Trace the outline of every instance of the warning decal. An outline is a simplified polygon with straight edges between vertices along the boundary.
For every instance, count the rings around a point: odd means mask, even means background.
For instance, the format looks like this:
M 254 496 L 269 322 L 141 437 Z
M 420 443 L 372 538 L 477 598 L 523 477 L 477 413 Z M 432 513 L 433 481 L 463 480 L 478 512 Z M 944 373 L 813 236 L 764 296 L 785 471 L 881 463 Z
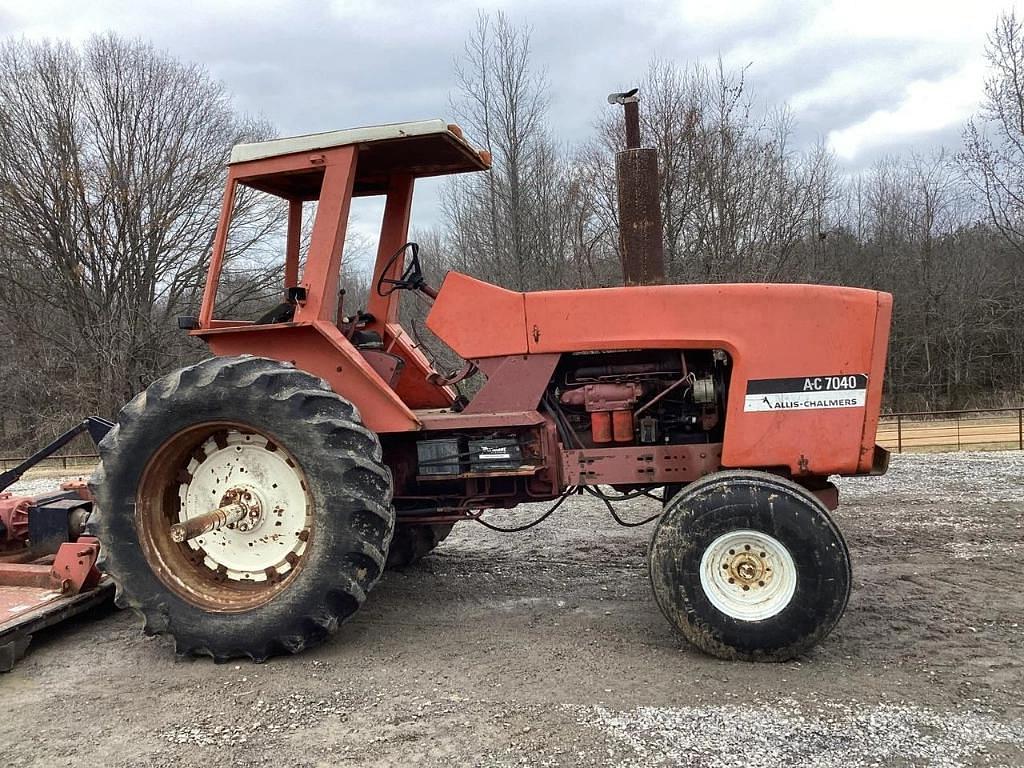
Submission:
M 808 410 L 865 407 L 868 376 L 861 374 L 836 374 L 818 376 L 753 380 L 749 380 L 745 397 L 744 412 L 788 410 Z

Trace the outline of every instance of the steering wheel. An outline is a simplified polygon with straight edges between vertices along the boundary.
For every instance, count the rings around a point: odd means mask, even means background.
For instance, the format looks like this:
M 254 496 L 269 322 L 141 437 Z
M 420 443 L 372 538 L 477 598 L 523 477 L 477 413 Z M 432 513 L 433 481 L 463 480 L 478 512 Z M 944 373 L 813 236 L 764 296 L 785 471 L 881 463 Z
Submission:
M 411 241 L 401 246 L 388 261 L 381 271 L 381 275 L 376 284 L 376 291 L 379 296 L 385 297 L 400 289 L 409 290 L 419 289 L 425 285 L 425 281 L 418 256 L 420 246 L 416 243 Z M 389 273 L 397 260 L 404 255 L 407 250 L 411 250 L 412 255 L 411 260 L 402 273 L 401 277 L 397 280 L 386 277 Z

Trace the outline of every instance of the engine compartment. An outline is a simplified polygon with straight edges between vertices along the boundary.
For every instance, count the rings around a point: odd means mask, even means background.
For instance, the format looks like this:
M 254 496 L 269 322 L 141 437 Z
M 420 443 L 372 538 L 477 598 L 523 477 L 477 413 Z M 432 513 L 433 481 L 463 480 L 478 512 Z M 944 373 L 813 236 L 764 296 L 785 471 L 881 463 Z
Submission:
M 542 407 L 555 418 L 561 440 L 566 448 L 602 448 L 632 445 L 672 445 L 721 442 L 728 388 L 729 357 L 723 350 L 646 350 L 564 354 L 544 396 Z
M 536 403 L 534 414 L 448 412 L 422 415 L 428 427 L 413 440 L 398 435 L 384 439 L 385 456 L 395 478 L 396 504 L 402 517 L 422 514 L 422 510 L 511 505 L 524 498 L 544 499 L 557 497 L 566 487 L 611 485 L 641 487 L 684 483 L 715 470 L 720 461 L 731 366 L 729 355 L 720 349 L 681 350 L 661 349 L 566 353 L 553 360 L 543 377 L 534 381 L 530 402 Z M 524 392 L 532 385 L 525 379 L 509 378 L 500 372 L 493 378 Z

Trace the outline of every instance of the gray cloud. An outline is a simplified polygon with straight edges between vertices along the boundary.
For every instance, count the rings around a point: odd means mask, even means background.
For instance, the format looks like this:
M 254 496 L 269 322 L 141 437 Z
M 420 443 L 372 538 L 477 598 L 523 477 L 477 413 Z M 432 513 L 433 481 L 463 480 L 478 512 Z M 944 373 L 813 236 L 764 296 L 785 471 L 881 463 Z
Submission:
M 865 122 L 874 112 L 899 112 L 912 82 L 942 82 L 981 56 L 985 33 L 994 23 L 998 0 L 978 0 L 973 10 L 945 11 L 915 0 L 889 5 L 879 2 L 798 3 L 767 0 L 719 7 L 683 0 L 648 2 L 542 2 L 528 0 L 506 9 L 514 20 L 533 27 L 534 61 L 547 71 L 553 133 L 568 143 L 586 138 L 608 92 L 637 83 L 652 57 L 713 64 L 719 54 L 730 68 L 750 64 L 748 82 L 761 105 L 792 103 L 799 143 L 807 143 Z M 85 4 L 69 2 L 61 14 L 43 2 L 39 8 L 11 0 L 0 0 L 0 33 L 79 37 L 106 29 L 146 37 L 180 57 L 201 62 L 230 87 L 242 109 L 269 118 L 284 134 L 447 115 L 453 62 L 476 18 L 474 6 L 454 0 L 430 3 L 360 0 L 224 0 L 174 8 L 162 3 L 97 0 Z M 849 140 L 847 163 L 859 169 L 883 151 L 929 150 L 942 142 L 957 144 L 963 116 L 946 111 L 906 131 L 871 136 L 869 126 Z M 417 219 L 430 221 L 437 203 L 420 200 Z M 908 16 L 903 5 L 918 2 L 924 15 Z M 861 22 L 848 30 L 850 17 Z

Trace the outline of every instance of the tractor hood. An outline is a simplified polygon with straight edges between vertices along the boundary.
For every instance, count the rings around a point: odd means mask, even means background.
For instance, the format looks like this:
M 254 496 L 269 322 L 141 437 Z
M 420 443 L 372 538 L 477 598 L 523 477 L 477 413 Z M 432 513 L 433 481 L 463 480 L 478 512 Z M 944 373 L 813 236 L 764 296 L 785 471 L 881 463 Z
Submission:
M 637 349 L 723 349 L 732 366 L 723 465 L 736 467 L 778 465 L 813 473 L 815 465 L 846 473 L 869 471 L 874 460 L 874 438 L 880 406 L 893 299 L 889 293 L 845 287 L 791 284 L 734 284 L 646 286 L 522 293 L 509 291 L 456 272 L 448 273 L 427 320 L 427 326 L 464 359 L 477 359 L 515 355 Z M 827 436 L 849 436 L 850 445 L 828 444 Z M 817 456 L 807 445 L 825 445 Z

